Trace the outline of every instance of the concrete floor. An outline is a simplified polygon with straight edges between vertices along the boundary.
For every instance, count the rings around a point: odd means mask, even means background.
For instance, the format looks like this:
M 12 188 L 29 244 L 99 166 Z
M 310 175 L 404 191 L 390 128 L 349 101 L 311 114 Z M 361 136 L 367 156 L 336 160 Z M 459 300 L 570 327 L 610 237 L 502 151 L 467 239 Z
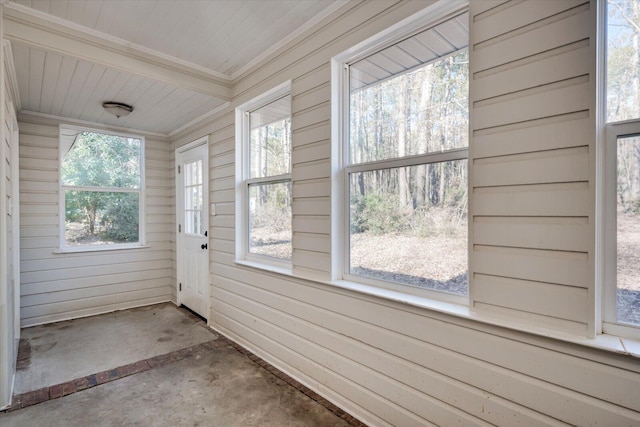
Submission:
M 234 348 L 228 340 L 218 336 L 193 315 L 170 304 L 154 306 L 26 329 L 22 334 L 31 344 L 30 365 L 18 373 L 16 386 L 19 393 L 56 384 L 143 360 L 149 360 L 146 370 L 24 408 L 0 414 L 1 427 L 24 426 L 116 426 L 124 425 L 159 426 L 348 426 L 347 422 L 260 366 Z M 164 360 L 162 364 L 150 363 L 154 360 Z
M 14 395 L 67 381 L 155 356 L 168 353 L 214 339 L 213 332 L 204 328 L 172 304 L 162 304 L 126 310 L 90 317 L 27 328 L 21 330 L 21 338 L 29 343 L 26 347 L 30 354 L 28 363 L 21 363 L 18 367 L 14 389 Z

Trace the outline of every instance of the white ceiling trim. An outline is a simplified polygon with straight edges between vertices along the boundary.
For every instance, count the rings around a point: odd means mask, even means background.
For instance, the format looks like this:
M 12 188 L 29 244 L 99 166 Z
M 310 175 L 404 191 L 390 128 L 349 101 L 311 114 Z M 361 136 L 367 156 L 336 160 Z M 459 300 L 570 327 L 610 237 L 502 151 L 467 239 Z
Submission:
M 349 3 L 349 0 L 337 0 L 321 12 L 290 33 L 284 38 L 256 57 L 231 75 L 231 79 L 234 81 L 244 74 L 248 72 L 257 65 L 280 49 L 286 46 L 302 35 L 323 20 L 341 8 L 346 4 Z
M 227 76 L 202 67 L 123 40 L 15 3 L 8 3 L 4 9 L 4 30 L 6 39 L 96 63 L 115 69 L 127 72 L 226 100 L 231 100 L 231 79 Z
M 232 104 L 229 102 L 225 102 L 225 103 L 204 114 L 200 116 L 180 127 L 170 132 L 167 136 L 171 138 L 183 131 L 195 125 L 208 119 L 223 110 L 230 106 Z
M 11 43 L 7 40 L 4 40 L 3 42 L 5 53 L 5 70 L 7 74 L 10 88 L 12 92 L 14 105 L 17 111 L 20 111 L 22 107 L 21 102 L 17 77 L 15 70 L 15 66 L 13 60 L 13 52 L 11 47 Z
M 142 130 L 132 128 L 109 125 L 102 123 L 88 121 L 75 119 L 37 112 L 26 110 L 21 110 L 18 115 L 18 120 L 24 120 L 25 118 L 32 117 L 36 119 L 45 119 L 59 123 L 94 128 L 103 130 L 135 134 L 164 142 L 168 142 L 169 135 L 161 133 Z
M 228 82 L 231 80 L 228 75 L 186 60 L 180 59 L 156 50 L 152 49 L 94 29 L 41 11 L 18 3 L 12 2 L 4 3 L 7 0 L 0 0 L 5 6 L 5 16 L 12 15 L 11 9 L 26 15 L 32 16 L 36 20 L 41 20 L 49 22 L 53 25 L 64 27 L 70 30 L 83 33 L 97 39 L 103 40 L 124 50 L 138 52 L 139 55 L 147 55 L 166 61 L 172 65 L 179 68 L 186 68 L 186 71 L 191 72 L 200 73 L 204 76 L 213 79 L 218 79 L 224 82 Z

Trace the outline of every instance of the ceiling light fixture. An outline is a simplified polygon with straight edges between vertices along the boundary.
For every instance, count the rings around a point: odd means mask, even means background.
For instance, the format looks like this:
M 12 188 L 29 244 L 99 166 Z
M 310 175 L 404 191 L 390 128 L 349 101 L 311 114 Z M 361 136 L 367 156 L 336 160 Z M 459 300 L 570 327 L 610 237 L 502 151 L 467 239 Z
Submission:
M 103 102 L 102 105 L 105 111 L 116 116 L 118 118 L 129 115 L 133 111 L 133 107 L 129 105 L 123 103 L 108 101 L 110 102 Z

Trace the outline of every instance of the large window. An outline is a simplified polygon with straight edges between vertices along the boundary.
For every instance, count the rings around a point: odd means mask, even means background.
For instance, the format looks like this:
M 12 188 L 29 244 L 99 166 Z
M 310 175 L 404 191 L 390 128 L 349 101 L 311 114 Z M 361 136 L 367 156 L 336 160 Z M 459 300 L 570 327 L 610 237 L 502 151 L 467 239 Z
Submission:
M 607 4 L 606 55 L 606 110 L 605 195 L 606 199 L 605 218 L 605 241 L 606 245 L 604 331 L 620 335 L 633 335 L 640 338 L 640 49 L 640 0 L 608 0 Z
M 349 129 L 343 140 L 342 169 L 345 197 L 345 261 L 343 278 L 401 290 L 419 289 L 461 296 L 468 295 L 467 196 L 467 167 L 469 128 L 467 12 L 455 16 L 361 55 L 345 61 L 343 90 L 345 119 Z
M 61 125 L 60 133 L 61 165 L 60 163 L 61 248 L 68 250 L 83 250 L 139 246 L 143 243 L 142 222 L 144 175 L 143 163 L 144 141 L 142 137 L 110 133 Z
M 239 192 L 240 211 L 237 217 L 242 221 L 239 225 L 239 258 L 270 263 L 290 263 L 292 258 L 291 172 L 291 99 L 287 86 L 273 92 L 242 106 L 238 110 L 237 119 L 240 126 L 238 130 L 242 169 L 238 175 L 241 177 Z

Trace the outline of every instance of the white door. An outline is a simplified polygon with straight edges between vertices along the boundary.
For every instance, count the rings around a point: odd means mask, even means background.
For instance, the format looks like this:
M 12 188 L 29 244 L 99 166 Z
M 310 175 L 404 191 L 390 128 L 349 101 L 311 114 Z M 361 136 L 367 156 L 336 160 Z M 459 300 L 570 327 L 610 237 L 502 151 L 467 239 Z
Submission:
M 209 299 L 208 204 L 208 143 L 206 138 L 194 142 L 176 150 L 177 188 L 177 220 L 178 224 L 177 257 L 178 303 L 186 306 L 206 319 L 209 319 Z

